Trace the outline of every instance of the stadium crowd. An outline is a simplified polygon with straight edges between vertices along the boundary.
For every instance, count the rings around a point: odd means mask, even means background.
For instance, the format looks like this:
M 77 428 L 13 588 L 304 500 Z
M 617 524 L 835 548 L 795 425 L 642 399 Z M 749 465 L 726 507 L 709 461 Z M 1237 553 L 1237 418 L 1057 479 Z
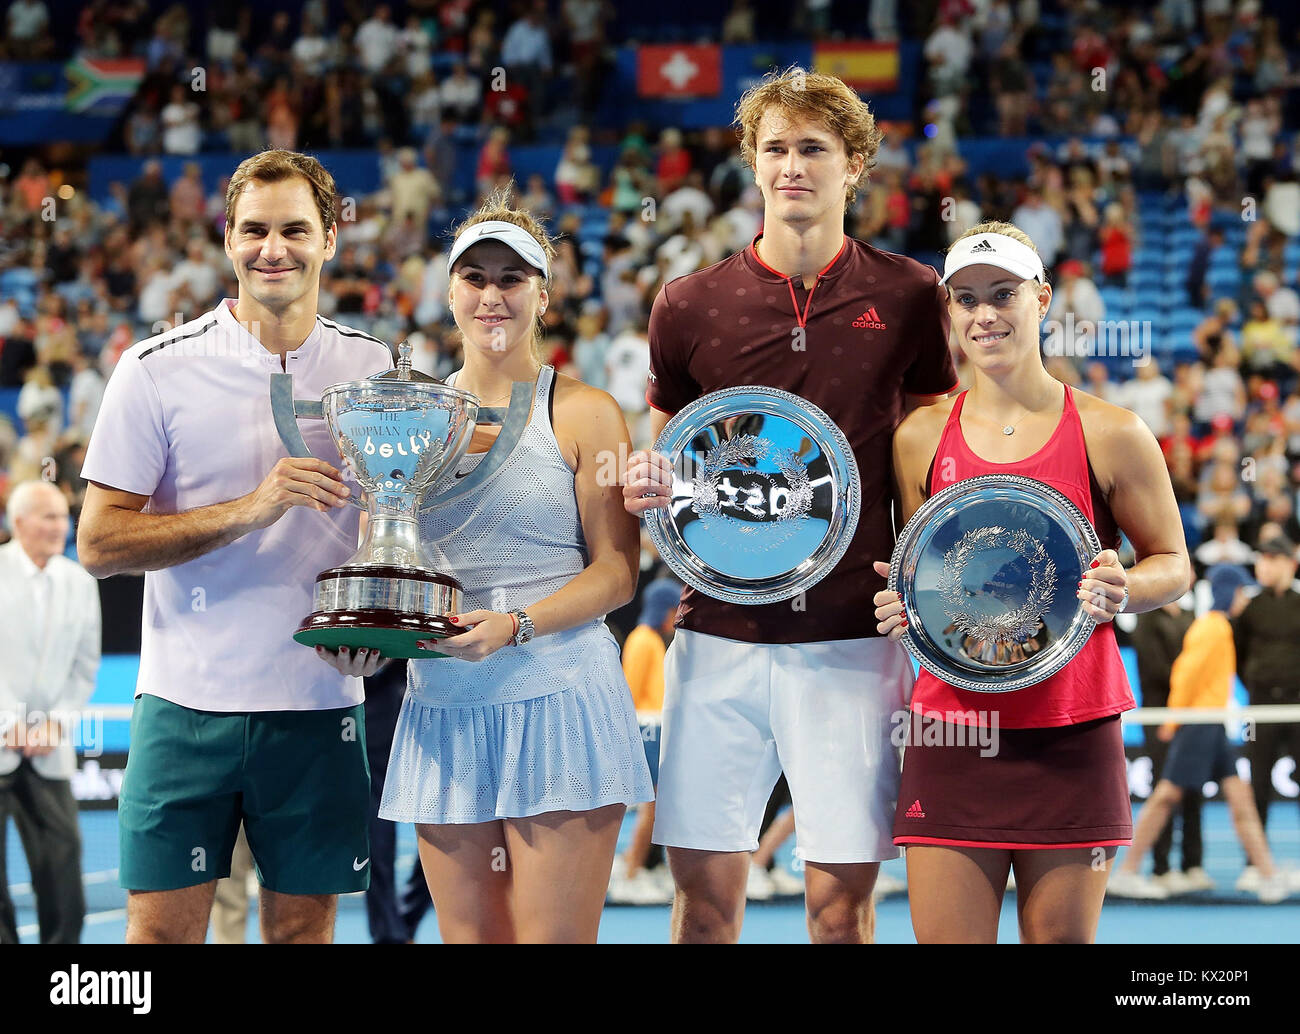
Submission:
M 242 156 L 265 148 L 365 150 L 378 165 L 380 190 L 339 200 L 339 254 L 323 271 L 318 311 L 392 343 L 412 341 L 416 367 L 444 378 L 461 365 L 459 335 L 448 311 L 447 228 L 493 189 L 512 183 L 518 203 L 547 221 L 556 243 L 545 316 L 547 360 L 563 372 L 611 392 L 626 414 L 636 448 L 647 447 L 648 312 L 662 285 L 744 248 L 761 231 L 763 203 L 730 126 L 695 128 L 638 122 L 602 129 L 601 110 L 618 45 L 702 38 L 736 45 L 776 39 L 897 39 L 918 48 L 920 74 L 899 86 L 913 95 L 916 119 L 889 123 L 868 182 L 845 217 L 847 233 L 939 266 L 948 244 L 982 220 L 1011 220 L 1033 237 L 1056 288 L 1043 347 L 1056 377 L 1139 413 L 1161 442 L 1199 575 L 1222 563 L 1251 567 L 1262 544 L 1300 540 L 1300 142 L 1297 20 L 1258 0 L 1160 0 L 1140 6 L 1084 0 L 874 0 L 868 5 L 809 0 L 778 6 L 731 0 L 696 5 L 715 21 L 638 24 L 609 0 L 421 0 L 375 5 L 304 0 L 292 13 L 221 0 L 197 9 L 138 0 L 91 0 L 65 25 L 42 0 L 13 0 L 4 11 L 0 60 L 140 57 L 147 71 L 106 146 L 139 159 L 139 174 L 96 192 L 68 148 L 6 150 L 0 162 L 0 508 L 14 484 L 45 478 L 62 488 L 75 522 L 86 487 L 78 475 L 108 377 L 129 345 L 195 317 L 238 289 L 223 246 L 227 178 L 206 177 L 200 155 Z M 624 654 L 630 681 L 659 686 L 676 584 L 655 584 L 649 539 L 638 631 L 655 649 Z M 1006 173 L 974 156 L 977 143 L 1022 141 L 1027 174 Z M 548 144 L 559 156 L 550 174 L 517 174 L 513 149 Z M 649 851 L 648 823 L 615 878 L 626 893 Z M 624 900 L 662 900 L 669 893 L 660 868 L 658 892 L 639 887 Z M 161 158 L 186 159 L 182 173 L 168 179 Z M 966 387 L 965 359 L 953 343 L 954 361 Z
M 615 395 L 644 446 L 647 313 L 660 284 L 742 249 L 760 229 L 761 201 L 729 129 L 636 125 L 614 132 L 589 127 L 621 18 L 602 0 L 501 5 L 457 0 L 374 7 L 348 2 L 340 18 L 319 1 L 260 19 L 246 3 L 212 4 L 206 25 L 179 4 L 158 11 L 142 1 L 89 3 L 74 27 L 53 25 L 41 0 L 19 0 L 7 9 L 5 53 L 53 57 L 142 55 L 149 70 L 117 130 L 116 144 L 142 159 L 141 173 L 96 204 L 68 166 L 47 167 L 38 148 L 0 169 L 0 390 L 19 388 L 14 421 L 0 419 L 0 478 L 57 477 L 77 511 L 79 459 L 105 382 L 124 347 L 203 311 L 235 287 L 222 247 L 224 181 L 206 182 L 196 162 L 168 183 L 155 156 L 281 148 L 373 147 L 383 188 L 341 211 L 340 253 L 323 275 L 320 310 L 391 341 L 413 340 L 418 366 L 444 376 L 457 366 L 458 343 L 448 312 L 444 228 L 481 194 L 512 178 L 511 147 L 538 138 L 561 145 L 554 173 L 515 184 L 520 202 L 549 220 L 558 248 L 545 327 L 553 364 Z M 906 9 L 877 1 L 866 15 L 807 0 L 780 14 L 735 0 L 714 37 L 739 43 L 776 34 L 916 39 L 926 74 L 916 82 L 918 125 L 889 124 L 869 182 L 845 220 L 851 234 L 935 263 L 950 240 L 981 219 L 1010 218 L 1033 236 L 1055 278 L 1054 320 L 1082 324 L 1149 314 L 1145 355 L 1087 355 L 1067 339 L 1051 358 L 1057 376 L 1140 412 L 1163 443 L 1198 560 L 1241 559 L 1266 531 L 1300 532 L 1295 514 L 1300 436 L 1297 354 L 1300 191 L 1296 168 L 1294 43 L 1255 0 L 1163 1 L 1140 11 L 1121 5 L 951 0 Z M 1028 145 L 1027 177 L 971 172 L 962 144 L 971 138 L 1056 137 L 1061 126 L 1081 135 Z M 457 141 L 475 140 L 474 191 L 457 190 Z M 603 169 L 592 158 L 595 143 L 617 143 L 617 162 Z M 205 70 L 205 89 L 192 89 L 191 69 Z M 41 217 L 56 196 L 58 218 Z

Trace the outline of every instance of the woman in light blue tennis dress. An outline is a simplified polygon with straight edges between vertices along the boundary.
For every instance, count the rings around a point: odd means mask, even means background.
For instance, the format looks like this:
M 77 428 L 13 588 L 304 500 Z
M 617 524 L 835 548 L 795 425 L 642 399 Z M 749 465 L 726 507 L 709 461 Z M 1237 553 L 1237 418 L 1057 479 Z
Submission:
M 640 534 L 610 476 L 611 458 L 626 454 L 629 433 L 613 398 L 537 363 L 533 329 L 547 302 L 548 240 L 531 218 L 493 198 L 460 229 L 450 256 L 452 309 L 465 340 L 465 365 L 450 381 L 476 394 L 484 406 L 504 405 L 514 381 L 535 380 L 531 418 L 507 461 L 476 489 L 421 514 L 421 538 L 431 560 L 464 585 L 463 610 L 456 620 L 472 631 L 427 645 L 449 657 L 410 661 L 408 687 L 394 739 L 379 817 L 417 824 L 420 850 L 444 941 L 594 941 L 625 806 L 654 799 L 644 749 L 615 641 L 603 618 L 634 595 Z M 432 499 L 482 461 L 486 439 L 481 428 L 468 454 L 432 489 Z

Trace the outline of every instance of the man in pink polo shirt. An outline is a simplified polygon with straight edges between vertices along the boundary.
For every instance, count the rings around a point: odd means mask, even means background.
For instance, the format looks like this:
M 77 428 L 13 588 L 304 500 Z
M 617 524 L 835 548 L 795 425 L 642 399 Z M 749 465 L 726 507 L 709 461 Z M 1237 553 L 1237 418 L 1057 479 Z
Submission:
M 243 162 L 229 181 L 225 248 L 239 283 L 238 297 L 166 333 L 145 340 L 125 351 L 108 386 L 81 472 L 90 484 L 78 533 L 79 559 L 96 576 L 145 571 L 142 648 L 129 758 L 119 804 L 120 880 L 128 892 L 127 942 L 202 942 L 218 879 L 228 876 L 237 833 L 242 821 L 261 884 L 262 937 L 269 942 L 329 942 L 338 894 L 366 889 L 369 879 L 368 815 L 370 807 L 360 680 L 339 674 L 291 639 L 298 623 L 311 610 L 314 575 L 349 558 L 358 540 L 359 517 L 338 469 L 323 460 L 286 457 L 270 411 L 269 377 L 284 370 L 294 374 L 297 395 L 318 398 L 326 386 L 391 369 L 392 356 L 383 342 L 316 314 L 321 267 L 336 252 L 335 181 L 314 157 L 270 150 Z M 322 422 L 302 429 L 313 454 L 338 455 Z

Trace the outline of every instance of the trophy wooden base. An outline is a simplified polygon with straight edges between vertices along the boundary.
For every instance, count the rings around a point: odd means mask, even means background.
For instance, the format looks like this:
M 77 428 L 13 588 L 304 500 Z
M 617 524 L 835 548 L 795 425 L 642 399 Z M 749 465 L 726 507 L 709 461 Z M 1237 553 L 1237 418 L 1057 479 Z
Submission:
M 447 657 L 444 653 L 418 648 L 417 643 L 422 640 L 446 638 L 464 633 L 467 629 L 453 625 L 446 617 L 408 614 L 386 610 L 363 610 L 316 612 L 306 617 L 293 637 L 299 643 L 314 647 L 319 645 L 335 651 L 340 647 L 375 649 L 384 657 L 400 659 Z

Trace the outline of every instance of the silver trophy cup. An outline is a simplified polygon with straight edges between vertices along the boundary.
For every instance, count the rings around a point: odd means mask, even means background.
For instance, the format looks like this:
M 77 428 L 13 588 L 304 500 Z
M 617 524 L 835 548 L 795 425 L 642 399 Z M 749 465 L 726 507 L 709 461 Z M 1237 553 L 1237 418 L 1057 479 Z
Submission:
M 397 369 L 362 380 L 338 383 L 326 388 L 320 401 L 294 399 L 292 374 L 272 374 L 270 385 L 271 407 L 280 438 L 291 456 L 312 456 L 296 423 L 299 418 L 324 419 L 344 465 L 351 470 L 363 491 L 364 504 L 351 500 L 369 514 L 364 537 L 358 551 L 343 565 L 320 572 L 315 581 L 313 612 L 303 619 L 293 639 L 307 646 L 370 648 L 392 658 L 437 657 L 445 655 L 418 647 L 419 641 L 446 638 L 467 631 L 447 619 L 460 612 L 463 587 L 453 574 L 436 570 L 420 543 L 418 517 L 421 509 L 442 504 L 475 490 L 500 469 L 519 441 L 531 413 L 534 385 L 522 381 L 513 385 L 508 409 L 480 408 L 477 396 L 411 369 L 409 342 L 400 344 Z M 432 491 L 444 473 L 461 459 L 470 444 L 476 424 L 501 424 L 499 435 L 472 473 Z
M 302 621 L 294 640 L 309 646 L 372 648 L 391 658 L 431 655 L 417 647 L 417 641 L 443 638 L 463 632 L 446 618 L 460 610 L 462 586 L 453 575 L 436 570 L 421 546 L 417 518 L 427 493 L 447 468 L 456 463 L 468 448 L 478 417 L 478 399 L 472 394 L 410 370 L 409 345 L 405 344 L 397 370 L 369 378 L 330 385 L 321 397 L 321 411 L 341 457 L 362 488 L 368 518 L 361 547 L 343 565 L 320 572 L 315 581 L 313 612 Z

